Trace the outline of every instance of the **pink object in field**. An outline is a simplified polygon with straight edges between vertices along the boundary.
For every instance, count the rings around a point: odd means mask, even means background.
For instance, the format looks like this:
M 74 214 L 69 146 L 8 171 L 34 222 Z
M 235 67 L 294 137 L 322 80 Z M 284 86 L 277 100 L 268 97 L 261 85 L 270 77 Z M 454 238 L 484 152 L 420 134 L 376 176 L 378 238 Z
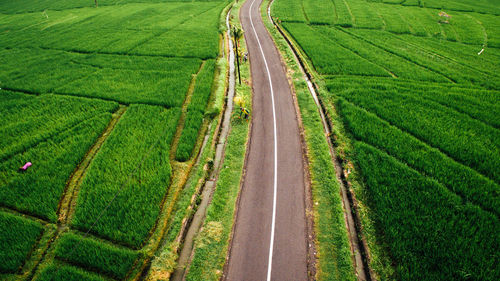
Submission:
M 20 167 L 20 170 L 26 171 L 31 165 L 32 167 L 32 163 L 31 162 L 27 162 L 24 166 Z

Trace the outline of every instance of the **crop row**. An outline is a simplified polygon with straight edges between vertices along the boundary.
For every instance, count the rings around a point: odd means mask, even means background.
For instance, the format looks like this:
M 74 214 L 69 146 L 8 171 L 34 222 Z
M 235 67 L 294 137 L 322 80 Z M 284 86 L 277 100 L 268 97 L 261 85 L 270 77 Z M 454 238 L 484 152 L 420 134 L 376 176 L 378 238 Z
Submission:
M 497 104 L 498 91 L 456 86 L 452 86 L 448 84 L 441 84 L 406 81 L 392 81 L 388 79 L 379 79 L 375 78 L 369 79 L 363 78 L 357 79 L 351 77 L 347 78 L 337 78 L 327 82 L 328 86 L 332 92 L 341 91 L 346 89 L 346 83 L 350 89 L 367 88 L 371 88 L 385 91 L 389 90 L 420 97 L 431 100 L 458 111 L 498 129 L 500 126 L 500 105 Z
M 377 30 L 347 29 L 329 26 L 311 26 L 301 23 L 283 22 L 283 26 L 301 47 L 312 62 L 317 72 L 324 75 L 345 75 L 398 77 L 402 79 L 441 82 L 452 82 L 483 86 L 492 89 L 500 87 L 500 76 L 494 71 L 496 66 L 493 62 L 500 58 L 500 53 L 495 49 L 488 50 L 485 54 L 478 56 L 476 48 L 462 44 L 447 42 L 445 46 L 436 39 L 397 35 Z
M 37 222 L 23 218 L 19 216 L 3 212 L 0 212 L 0 229 L 2 230 L 0 233 L 0 273 L 13 273 L 19 270 L 23 264 L 43 230 L 43 228 L 41 224 Z
M 434 72 L 422 66 L 416 64 L 396 54 L 388 52 L 377 46 L 369 44 L 362 44 L 359 40 L 337 28 L 327 27 L 314 27 L 314 32 L 318 32 L 322 34 L 328 39 L 324 40 L 327 42 L 335 39 L 336 42 L 345 48 L 356 53 L 361 57 L 373 62 L 389 71 L 398 78 L 416 80 L 440 82 L 445 82 L 449 81 L 445 77 Z
M 0 60 L 5 67 L 0 70 L 0 87 L 38 93 L 54 92 L 60 94 L 93 97 L 116 101 L 127 104 L 134 103 L 142 103 L 172 107 L 180 107 L 184 101 L 192 74 L 196 72 L 202 61 L 196 58 L 190 59 L 150 57 L 86 54 L 70 53 L 61 51 L 26 49 L 0 50 Z
M 207 60 L 202 69 L 197 76 L 194 90 L 191 97 L 191 100 L 187 108 L 186 119 L 180 138 L 176 153 L 176 159 L 179 161 L 185 161 L 191 158 L 194 147 L 198 138 L 198 133 L 201 127 L 211 92 L 214 79 L 215 64 L 215 60 Z
M 419 6 L 440 9 L 444 9 L 462 11 L 470 11 L 482 13 L 490 13 L 496 15 L 500 15 L 500 8 L 498 7 L 498 3 L 494 0 L 462 0 L 458 1 L 448 0 L 427 0 L 423 1 L 418 1 Z
M 11 103 L 7 106 L 13 106 L 8 115 L 0 116 L 7 119 L 16 115 L 20 120 L 6 120 L 7 128 L 14 127 L 22 131 L 25 126 L 22 121 L 25 117 L 29 120 L 37 115 L 37 123 L 58 126 L 53 128 L 41 125 L 29 132 L 35 135 L 33 142 L 28 133 L 20 134 L 20 141 L 24 143 L 20 152 L 0 162 L 0 199 L 1 205 L 25 212 L 53 221 L 57 220 L 56 211 L 67 180 L 85 154 L 107 125 L 111 117 L 111 111 L 117 108 L 117 104 L 103 101 L 94 101 L 78 98 L 68 98 L 49 95 L 36 98 L 26 99 L 17 99 L 18 105 Z M 33 166 L 24 172 L 19 172 L 18 168 L 28 162 L 32 162 Z M 68 110 L 77 109 L 81 111 L 74 115 L 68 114 Z M 4 138 L 13 140 L 17 135 L 8 135 Z M 39 104 L 51 107 L 40 106 L 40 112 L 36 108 Z M 55 122 L 50 119 L 57 119 L 61 121 Z M 57 132 L 49 134 L 53 129 Z M 78 116 L 75 120 L 74 116 Z
M 36 12 L 42 12 L 48 10 L 60 10 L 80 8 L 94 8 L 95 4 L 94 1 L 82 0 L 61 0 L 57 1 L 45 0 L 23 0 L 22 5 L 15 2 L 0 2 L 0 12 L 7 14 L 23 13 Z M 99 7 L 108 6 L 114 6 L 132 3 L 141 3 L 145 4 L 158 3 L 173 2 L 168 5 L 175 5 L 175 2 L 221 2 L 225 0 L 149 0 L 98 0 Z
M 445 153 L 465 165 L 474 169 L 498 183 L 500 179 L 500 160 L 497 156 L 500 152 L 500 132 L 496 129 L 466 115 L 435 102 L 424 99 L 418 96 L 392 90 L 382 90 L 366 88 L 353 90 L 348 88 L 335 93 L 351 102 L 373 113 L 434 147 L 438 148 Z
M 44 267 L 41 272 L 34 280 L 39 281 L 104 281 L 107 280 L 94 273 L 91 273 L 80 268 L 64 264 L 57 262 L 59 263 L 53 263 Z
M 48 95 L 38 97 L 19 94 L 13 94 L 19 96 L 19 98 L 11 101 L 5 101 L 0 104 L 0 110 L 3 114 L 0 118 L 0 134 L 2 137 L 0 140 L 0 159 L 4 160 L 16 154 L 26 150 L 38 143 L 69 129 L 84 120 L 99 113 L 108 112 L 113 112 L 117 107 L 117 103 L 98 101 L 100 100 L 88 100 L 79 98 L 63 97 Z M 1 95 L 3 99 L 3 91 Z
M 377 76 L 383 76 L 390 77 L 390 74 L 383 68 L 343 47 L 337 43 L 318 33 L 311 27 L 307 25 L 299 23 L 284 23 L 283 26 L 289 32 L 312 61 L 316 70 L 321 74 Z
M 72 225 L 82 230 L 88 230 L 94 225 L 90 232 L 128 246 L 138 248 L 143 244 L 155 222 L 160 210 L 160 204 L 170 185 L 171 169 L 169 155 L 169 148 L 172 137 L 176 129 L 180 113 L 178 108 L 168 110 L 163 108 L 144 105 L 132 105 L 125 113 L 109 136 L 90 166 L 83 180 L 77 202 L 76 210 Z
M 33 14 L 0 15 L 0 41 L 3 47 L 18 48 L 38 48 L 55 49 L 88 53 L 96 52 L 107 53 L 166 56 L 170 57 L 179 56 L 206 58 L 215 58 L 218 53 L 218 16 L 225 3 L 215 2 L 197 2 L 199 3 L 142 4 L 122 4 L 115 6 L 103 6 L 98 9 L 92 8 L 58 11 L 45 11 L 43 15 Z
M 422 37 L 431 37 L 479 45 L 483 44 L 485 39 L 485 27 L 488 34 L 499 33 L 494 28 L 498 26 L 498 21 L 491 20 L 496 16 L 489 15 L 473 14 L 451 11 L 451 18 L 439 17 L 439 10 L 395 5 L 387 5 L 370 1 L 360 0 L 279 0 L 273 7 L 274 14 L 281 20 L 287 22 L 300 22 L 315 25 L 337 25 L 343 27 L 353 27 L 357 28 L 383 30 L 398 34 L 410 34 Z
M 470 278 L 480 280 L 495 280 L 500 278 L 500 270 L 497 265 L 500 247 L 500 224 L 497 217 L 473 205 L 464 202 L 438 182 L 423 176 L 392 157 L 362 142 L 355 142 L 354 147 L 354 159 L 358 164 L 366 184 L 365 195 L 374 219 L 379 227 L 379 238 L 385 241 L 393 263 L 395 263 L 393 276 L 383 276 L 382 279 L 411 280 L 466 280 Z
M 423 51 L 420 47 L 405 41 L 405 37 L 396 36 L 387 32 L 379 31 L 353 30 L 347 32 L 357 38 L 370 44 L 378 46 L 391 53 L 396 54 L 410 61 L 428 68 L 451 79 L 457 83 L 468 84 L 477 84 L 491 89 L 500 88 L 500 79 L 498 74 L 485 74 L 481 65 L 481 58 L 476 58 L 475 63 L 476 69 L 461 63 L 461 56 L 457 54 L 451 57 L 447 57 L 441 56 L 437 53 L 431 53 Z M 499 52 L 495 49 L 489 49 L 487 56 L 491 59 L 499 56 Z M 450 46 L 453 51 L 454 47 Z M 426 39 L 422 38 L 422 41 Z
M 71 233 L 66 233 L 58 240 L 55 251 L 56 258 L 70 263 L 76 265 L 99 272 L 117 279 L 123 280 L 134 264 L 135 260 L 139 257 L 138 253 L 132 250 L 125 248 L 119 248 L 113 245 L 90 238 L 82 238 L 81 236 Z
M 466 202 L 470 202 L 480 206 L 484 209 L 500 216 L 500 186 L 494 182 L 485 177 L 466 166 L 460 164 L 451 159 L 443 154 L 437 149 L 431 147 L 412 136 L 380 119 L 376 116 L 352 104 L 341 98 L 337 104 L 337 108 L 343 117 L 346 127 L 355 139 L 365 142 L 384 151 L 425 175 L 433 178 L 452 191 L 462 196 Z

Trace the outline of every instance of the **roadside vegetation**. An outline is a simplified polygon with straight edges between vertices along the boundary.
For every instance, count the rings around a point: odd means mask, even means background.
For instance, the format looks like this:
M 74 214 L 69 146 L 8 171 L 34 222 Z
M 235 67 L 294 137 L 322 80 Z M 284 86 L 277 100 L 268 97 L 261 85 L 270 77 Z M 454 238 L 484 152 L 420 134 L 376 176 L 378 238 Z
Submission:
M 220 16 L 229 1 L 108 0 L 92 1 L 43 1 L 28 0 L 20 2 L 0 2 L 0 121 L 0 205 L 2 209 L 1 224 L 8 224 L 11 231 L 3 233 L 0 239 L 3 251 L 0 279 L 13 280 L 137 280 L 146 270 L 169 227 L 181 227 L 169 223 L 177 217 L 174 208 L 198 155 L 205 133 L 214 134 L 223 104 L 226 71 L 220 68 Z M 27 161 L 33 164 L 25 172 L 19 170 Z M 195 172 L 192 180 L 196 183 L 203 174 Z
M 340 187 L 336 177 L 334 165 L 322 123 L 320 114 L 313 98 L 309 91 L 306 80 L 292 51 L 283 37 L 268 18 L 267 8 L 271 1 L 266 1 L 262 6 L 262 16 L 265 24 L 280 52 L 284 61 L 289 69 L 288 74 L 291 80 L 297 103 L 299 107 L 305 144 L 307 148 L 307 156 L 311 186 L 312 214 L 308 214 L 314 222 L 314 240 L 316 252 L 312 258 L 316 269 L 315 276 L 316 280 L 355 280 L 355 273 L 352 261 L 347 231 L 345 225 Z
M 352 0 L 340 1 L 276 0 L 271 9 L 273 17 L 293 42 L 319 90 L 321 102 L 327 113 L 334 132 L 332 139 L 338 153 L 343 159 L 344 173 L 355 196 L 362 225 L 362 234 L 368 245 L 369 264 L 378 280 L 446 280 L 499 279 L 500 273 L 497 265 L 499 245 L 499 164 L 498 97 L 500 89 L 498 36 L 500 20 L 497 6 L 491 1 L 405 1 L 401 2 Z
M 230 131 L 227 140 L 224 157 L 214 193 L 203 225 L 195 241 L 191 263 L 187 269 L 186 280 L 219 280 L 223 272 L 229 248 L 237 199 L 240 191 L 240 183 L 242 179 L 244 162 L 251 119 L 245 120 L 239 116 L 239 105 L 235 103 L 231 119 Z M 249 62 L 240 61 L 241 84 L 236 82 L 235 93 L 235 100 L 243 102 L 245 108 L 252 108 L 250 68 Z M 231 27 L 242 29 L 239 20 L 239 10 L 244 1 L 240 1 L 232 6 L 230 23 Z M 246 47 L 243 35 L 239 42 L 240 60 L 246 51 Z

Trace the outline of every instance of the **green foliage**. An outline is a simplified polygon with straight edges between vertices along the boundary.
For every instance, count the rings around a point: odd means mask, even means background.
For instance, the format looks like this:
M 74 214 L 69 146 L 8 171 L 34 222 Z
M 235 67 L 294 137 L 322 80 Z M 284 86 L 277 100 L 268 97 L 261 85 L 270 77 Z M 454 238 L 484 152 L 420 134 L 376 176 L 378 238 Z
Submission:
M 327 37 L 317 33 L 310 27 L 306 25 L 298 23 L 283 23 L 283 27 L 291 34 L 311 60 L 315 68 L 320 74 L 335 75 L 355 75 L 378 76 L 390 76 L 390 74 L 381 67 L 361 57 L 331 40 Z
M 207 60 L 203 68 L 197 76 L 196 81 L 195 87 L 192 95 L 191 100 L 188 106 L 188 110 L 197 110 L 201 112 L 204 112 L 207 106 L 212 91 L 212 87 L 214 82 L 215 64 L 215 60 Z
M 275 1 L 271 7 L 272 14 L 276 19 L 280 21 L 293 22 L 306 22 L 305 16 L 303 12 L 301 0 L 290 0 L 286 1 L 280 0 L 279 1 Z M 321 1 L 322 4 L 325 1 Z M 312 2 L 311 0 L 311 4 L 313 4 Z
M 181 134 L 176 153 L 176 160 L 181 161 L 185 161 L 191 158 L 194 147 L 198 138 L 198 133 L 201 127 L 209 99 L 212 92 L 212 86 L 214 81 L 215 61 L 213 60 L 207 60 L 203 68 L 197 76 L 194 90 L 192 94 L 191 100 L 187 108 L 186 118 L 183 130 Z
M 336 17 L 335 7 L 332 0 L 306 0 L 302 1 L 304 13 L 306 16 L 310 24 L 334 24 Z
M 189 13 L 180 24 L 172 27 L 164 32 L 159 33 L 154 37 L 139 45 L 129 52 L 133 54 L 146 54 L 166 56 L 193 57 L 204 59 L 216 58 L 219 52 L 219 14 L 225 5 L 225 3 L 219 4 L 212 4 L 196 3 L 193 8 L 201 10 L 193 15 L 194 10 L 190 8 Z
M 3 66 L 0 72 L 0 87 L 7 89 L 18 90 L 31 93 L 48 93 L 52 92 L 57 88 L 66 84 L 76 79 L 82 78 L 93 73 L 96 69 L 86 66 L 81 66 L 71 63 L 71 59 L 74 55 L 59 51 L 35 49 L 31 50 L 21 49 L 4 49 L 0 51 L 0 61 Z
M 81 230 L 87 230 L 97 219 L 102 212 L 120 190 L 119 194 L 97 222 L 91 232 L 122 244 L 137 248 L 141 246 L 154 224 L 160 210 L 160 204 L 170 183 L 171 169 L 169 159 L 169 147 L 179 118 L 180 110 L 176 108 L 168 110 L 163 108 L 143 105 L 132 105 L 124 114 L 101 148 L 88 170 L 82 183 L 75 214 L 72 224 Z
M 81 8 L 94 8 L 95 6 L 94 1 L 90 0 L 61 0 L 57 1 L 47 0 L 23 0 L 15 2 L 0 2 L 0 11 L 7 14 L 16 13 L 41 12 L 47 10 L 53 10 L 57 11 L 61 10 Z M 206 2 L 222 2 L 226 0 L 149 0 L 98 0 L 98 4 L 99 8 L 104 8 L 107 6 L 113 6 L 134 3 L 142 3 L 146 4 L 159 3 L 164 3 L 166 2 L 170 5 L 174 4 L 175 6 L 175 2 L 195 2 L 201 3 Z M 174 3 L 168 3 L 169 2 L 174 2 Z
M 42 225 L 39 223 L 31 220 L 25 219 L 19 216 L 3 212 L 0 212 L 0 229 L 2 229 L 0 236 L 0 273 L 14 273 L 18 271 L 24 263 L 25 260 L 30 253 L 34 245 L 41 234 L 43 229 Z
M 111 118 L 110 111 L 115 108 L 116 104 L 100 101 L 90 101 L 83 99 L 47 96 L 24 100 L 17 100 L 19 104 L 7 111 L 9 115 L 2 115 L 8 125 L 2 129 L 8 132 L 19 131 L 21 144 L 14 143 L 16 135 L 7 135 L 6 139 L 11 141 L 12 146 L 17 149 L 4 161 L 0 163 L 0 205 L 6 206 L 53 221 L 57 219 L 56 214 L 57 206 L 69 177 L 90 147 L 105 128 Z M 32 162 L 33 166 L 24 172 L 19 172 L 18 168 L 22 166 L 27 162 Z M 73 118 L 67 110 L 82 110 Z M 28 117 L 29 123 L 23 124 L 24 115 Z M 21 132 L 25 128 L 32 131 Z M 46 118 L 59 119 L 54 121 Z M 40 112 L 36 107 L 40 105 Z M 59 126 L 54 128 L 50 125 Z M 30 136 L 31 132 L 35 136 Z
M 426 0 L 421 2 L 424 7 L 451 10 L 456 11 L 472 11 L 482 13 L 490 13 L 496 15 L 500 15 L 500 8 L 496 0 L 462 0 L 458 1 L 442 0 Z
M 497 215 L 500 215 L 500 186 L 494 182 L 485 177 L 466 166 L 459 164 L 436 149 L 431 147 L 405 132 L 380 119 L 375 115 L 364 110 L 349 103 L 343 99 L 339 99 L 338 106 L 339 113 L 343 116 L 347 128 L 353 135 L 356 139 L 370 144 L 398 159 L 399 159 L 426 176 L 433 178 L 452 191 L 462 196 L 466 202 L 470 202 L 479 206 Z
M 105 281 L 106 279 L 94 273 L 88 272 L 76 267 L 65 265 L 59 263 L 55 263 L 45 267 L 35 280 L 38 281 Z
M 477 55 L 477 51 L 470 52 L 471 55 L 475 55 L 476 59 L 472 67 L 468 65 L 464 65 L 461 61 L 461 56 L 451 49 L 454 55 L 446 56 L 442 56 L 435 50 L 429 48 L 426 50 L 405 40 L 406 37 L 393 35 L 393 34 L 381 31 L 353 30 L 346 32 L 350 33 L 361 41 L 378 46 L 383 49 L 389 52 L 397 55 L 413 63 L 426 68 L 446 77 L 452 82 L 454 82 L 468 85 L 473 84 L 483 86 L 490 89 L 500 89 L 500 77 L 496 74 L 490 74 L 482 69 L 486 67 L 481 65 L 481 58 Z M 498 56 L 498 51 L 490 51 Z M 476 51 L 481 49 L 476 47 Z
M 200 128 L 204 118 L 204 114 L 196 110 L 192 110 L 187 112 L 185 121 L 182 133 L 179 142 L 176 153 L 176 160 L 183 162 L 188 160 L 191 156 L 198 137 L 198 132 Z
M 22 95 L 22 98 L 10 100 L 2 99 L 0 103 L 0 110 L 2 111 L 0 133 L 3 137 L 0 140 L 0 159 L 4 160 L 28 149 L 39 143 L 75 126 L 79 123 L 97 114 L 108 112 L 112 112 L 118 108 L 116 103 L 67 97 L 62 97 L 50 95 L 37 97 Z
M 485 33 L 483 29 L 486 29 L 488 41 L 493 41 L 493 45 L 497 46 L 498 28 L 499 22 L 495 15 L 484 14 L 497 10 L 493 14 L 500 12 L 498 8 L 487 10 L 481 8 L 482 14 L 463 13 L 466 11 L 471 11 L 475 9 L 465 9 L 451 10 L 445 9 L 451 17 L 447 18 L 439 16 L 439 10 L 417 7 L 419 3 L 409 1 L 391 0 L 391 5 L 378 1 L 354 0 L 278 0 L 273 6 L 273 16 L 284 22 L 293 22 L 308 23 L 312 25 L 326 25 L 350 28 L 383 30 L 396 34 L 410 34 L 421 37 L 431 37 L 470 44 L 481 45 L 485 43 Z M 444 3 L 442 7 L 452 6 L 457 1 L 438 1 Z M 433 4 L 428 5 L 428 1 L 418 1 L 425 3 L 425 7 L 440 8 Z M 401 3 L 404 5 L 392 5 Z
M 399 78 L 416 80 L 442 82 L 448 82 L 447 78 L 432 71 L 405 59 L 398 55 L 387 51 L 377 46 L 370 44 L 363 44 L 356 38 L 340 29 L 326 26 L 322 26 L 320 27 L 314 27 L 314 31 L 323 35 L 328 38 L 335 38 L 337 43 L 346 49 L 352 51 L 360 57 L 374 63 L 385 70 L 385 76 L 393 75 Z M 354 58 L 354 60 L 361 60 L 358 58 Z
M 72 264 L 78 265 L 93 271 L 97 271 L 117 279 L 124 279 L 136 260 L 139 256 L 137 252 L 124 248 L 119 248 L 110 244 L 95 240 L 91 238 L 83 238 L 77 234 L 67 233 L 58 240 L 55 252 L 57 258 Z
M 351 27 L 353 22 L 352 14 L 347 0 L 332 0 L 335 6 L 336 14 L 336 20 L 335 24 L 336 24 L 343 27 Z
M 143 103 L 155 105 L 163 105 L 169 107 L 181 106 L 186 94 L 191 76 L 190 72 L 175 71 L 175 72 L 131 70 L 119 70 L 102 69 L 83 79 L 80 79 L 61 88 L 57 89 L 57 93 L 86 96 L 91 97 L 99 97 L 104 99 L 113 100 L 128 104 L 133 103 Z
M 500 154 L 500 132 L 493 128 L 468 116 L 434 102 L 423 99 L 416 95 L 407 94 L 395 91 L 379 89 L 360 89 L 355 91 L 348 89 L 337 93 L 346 99 L 386 120 L 391 124 L 409 133 L 432 146 L 437 148 L 459 162 L 474 169 L 495 181 L 500 183 L 500 158 L 496 157 Z
M 500 225 L 497 217 L 461 200 L 455 195 L 435 181 L 425 177 L 384 153 L 366 144 L 358 142 L 355 145 L 354 158 L 359 165 L 366 183 L 367 200 L 373 208 L 373 216 L 379 225 L 379 235 L 389 242 L 391 256 L 395 264 L 396 275 L 389 278 L 400 280 L 467 280 L 471 278 L 481 280 L 494 280 L 500 278 L 500 271 L 497 265 L 500 249 Z

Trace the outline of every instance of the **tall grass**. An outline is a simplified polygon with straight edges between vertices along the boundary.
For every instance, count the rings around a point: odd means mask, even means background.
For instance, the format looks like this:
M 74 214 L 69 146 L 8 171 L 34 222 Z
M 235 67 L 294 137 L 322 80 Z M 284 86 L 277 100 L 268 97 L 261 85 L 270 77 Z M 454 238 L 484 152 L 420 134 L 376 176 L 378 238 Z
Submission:
M 0 234 L 0 273 L 14 273 L 19 270 L 30 253 L 35 243 L 42 233 L 43 229 L 42 225 L 40 223 L 11 214 L 3 212 L 0 212 L 0 228 L 2 231 Z
M 82 230 L 88 230 L 93 223 L 96 223 L 91 232 L 122 244 L 137 248 L 143 244 L 155 222 L 160 210 L 160 204 L 170 185 L 171 168 L 169 160 L 169 146 L 179 118 L 180 109 L 167 109 L 143 105 L 132 105 L 125 113 L 103 145 L 100 151 L 93 161 L 82 183 L 75 214 L 72 225 Z M 97 220 L 103 210 L 107 211 Z M 111 201 L 109 208 L 105 209 Z
M 123 248 L 119 248 L 110 244 L 95 240 L 91 238 L 82 238 L 81 236 L 71 233 L 66 233 L 58 240 L 55 251 L 56 258 L 91 270 L 100 272 L 117 279 L 124 279 L 138 257 L 138 253 L 129 249 Z M 79 247 L 75 248 L 76 244 Z
M 104 130 L 111 118 L 111 113 L 106 111 L 114 109 L 117 104 L 102 102 L 87 102 L 83 99 L 71 99 L 47 96 L 30 100 L 33 104 L 29 105 L 22 101 L 18 108 L 11 111 L 14 117 L 16 113 L 22 119 L 24 109 L 35 108 L 38 100 L 42 106 L 46 99 L 51 105 L 50 109 L 41 106 L 42 112 L 34 112 L 35 116 L 40 115 L 36 122 L 58 125 L 60 129 L 54 133 L 48 134 L 54 129 L 41 126 L 40 130 L 33 129 L 32 133 L 41 135 L 30 136 L 26 133 L 20 133 L 22 144 L 22 149 L 0 163 L 0 205 L 6 206 L 53 221 L 57 219 L 56 210 L 68 179 L 85 154 L 97 138 Z M 70 113 L 63 110 L 64 106 L 72 110 L 80 108 L 82 112 L 76 120 L 66 116 Z M 18 168 L 27 162 L 32 162 L 33 166 L 24 172 L 18 172 Z M 54 124 L 50 119 L 52 116 L 62 121 Z M 16 128 L 23 128 L 30 125 L 24 126 L 22 122 Z M 52 111 L 57 114 L 51 115 L 50 113 L 54 107 L 60 107 Z M 6 138 L 16 137 L 13 135 Z M 70 123 L 65 125 L 65 121 Z
M 198 138 L 199 131 L 201 127 L 212 90 L 212 86 L 214 81 L 215 61 L 213 60 L 208 60 L 197 76 L 194 90 L 192 94 L 191 101 L 187 107 L 186 120 L 180 138 L 176 153 L 176 160 L 181 161 L 185 161 L 191 158 L 194 147 Z

